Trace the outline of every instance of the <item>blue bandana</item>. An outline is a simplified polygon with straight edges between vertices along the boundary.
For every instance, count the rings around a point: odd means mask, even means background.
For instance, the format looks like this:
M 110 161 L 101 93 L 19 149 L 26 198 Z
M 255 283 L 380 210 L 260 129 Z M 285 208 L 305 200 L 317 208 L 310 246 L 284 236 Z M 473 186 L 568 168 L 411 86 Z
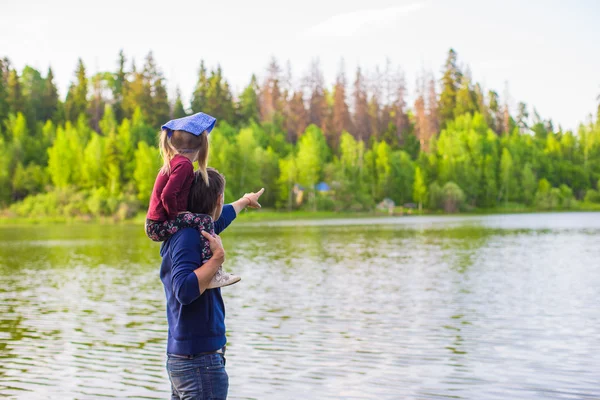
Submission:
M 166 130 L 169 138 L 175 130 L 180 130 L 188 132 L 197 136 L 201 135 L 205 131 L 209 134 L 213 129 L 217 119 L 205 113 L 199 112 L 199 113 L 189 116 L 169 121 L 161 127 L 161 130 Z

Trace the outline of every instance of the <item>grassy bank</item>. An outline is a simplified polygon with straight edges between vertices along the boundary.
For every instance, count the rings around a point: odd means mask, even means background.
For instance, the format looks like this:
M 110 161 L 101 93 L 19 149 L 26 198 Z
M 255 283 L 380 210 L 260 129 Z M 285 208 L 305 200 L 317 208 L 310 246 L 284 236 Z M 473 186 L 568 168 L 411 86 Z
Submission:
M 440 211 L 423 210 L 421 213 L 417 210 L 408 210 L 397 206 L 392 213 L 378 210 L 369 212 L 350 212 L 316 211 L 297 210 L 289 212 L 271 209 L 251 210 L 244 210 L 238 217 L 238 221 L 254 222 L 265 221 L 292 220 L 324 219 L 381 217 L 415 215 L 450 215 Z M 145 213 L 138 213 L 135 217 L 124 220 L 118 220 L 113 217 L 92 217 L 88 216 L 68 217 L 22 217 L 6 214 L 0 216 L 0 225 L 62 224 L 80 224 L 84 223 L 105 224 L 144 224 L 145 218 Z M 473 208 L 454 215 L 482 215 L 528 213 L 553 212 L 567 212 L 600 211 L 600 204 L 590 203 L 578 203 L 576 207 L 569 209 L 558 209 L 544 210 L 515 203 L 511 203 L 494 208 Z

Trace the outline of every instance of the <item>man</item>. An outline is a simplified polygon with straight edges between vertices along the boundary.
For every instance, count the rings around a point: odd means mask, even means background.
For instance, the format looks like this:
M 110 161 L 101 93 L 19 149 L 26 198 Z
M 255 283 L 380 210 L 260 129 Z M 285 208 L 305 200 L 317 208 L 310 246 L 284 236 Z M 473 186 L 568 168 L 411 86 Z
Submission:
M 165 290 L 169 330 L 167 348 L 167 367 L 172 389 L 172 399 L 226 399 L 228 390 L 228 376 L 225 370 L 225 309 L 220 288 L 207 289 L 211 279 L 225 260 L 225 253 L 219 235 L 245 207 L 260 208 L 258 201 L 264 190 L 254 193 L 248 193 L 234 203 L 223 206 L 224 178 L 216 170 L 210 169 L 208 186 L 203 179 L 195 179 L 190 192 L 188 208 L 190 212 L 209 214 L 215 221 L 214 226 L 215 236 L 203 231 L 202 236 L 209 241 L 212 258 L 203 259 L 202 243 L 199 231 L 193 228 L 186 228 L 179 231 L 163 244 L 161 248 L 162 261 L 160 274 Z

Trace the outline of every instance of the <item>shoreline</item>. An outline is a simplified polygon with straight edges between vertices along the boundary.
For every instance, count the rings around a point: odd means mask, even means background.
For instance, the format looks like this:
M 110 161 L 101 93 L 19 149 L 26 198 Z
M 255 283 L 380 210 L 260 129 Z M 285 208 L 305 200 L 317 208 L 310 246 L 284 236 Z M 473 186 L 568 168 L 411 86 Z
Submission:
M 409 212 L 397 210 L 392 213 L 382 211 L 360 212 L 308 211 L 297 210 L 293 211 L 279 211 L 268 209 L 258 211 L 254 210 L 243 210 L 237 218 L 237 222 L 275 222 L 280 221 L 303 220 L 351 219 L 372 218 L 409 217 L 434 216 L 475 216 L 511 214 L 536 214 L 559 213 L 600 212 L 600 204 L 588 204 L 574 209 L 562 209 L 542 210 L 530 207 L 516 207 L 488 209 L 477 209 L 455 213 L 435 212 L 424 210 L 420 214 L 417 210 Z M 118 220 L 113 216 L 101 217 L 39 217 L 35 218 L 27 217 L 0 216 L 0 226 L 49 224 L 64 225 L 83 225 L 88 224 L 111 225 L 143 225 L 145 220 L 145 214 L 141 213 L 130 219 Z

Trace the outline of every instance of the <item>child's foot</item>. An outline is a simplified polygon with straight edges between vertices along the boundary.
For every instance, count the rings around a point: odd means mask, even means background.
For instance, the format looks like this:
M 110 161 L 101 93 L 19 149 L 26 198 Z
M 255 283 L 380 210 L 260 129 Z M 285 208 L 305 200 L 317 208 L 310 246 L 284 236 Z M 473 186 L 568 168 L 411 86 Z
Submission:
M 220 267 L 215 274 L 212 279 L 207 288 L 208 289 L 223 287 L 231 285 L 236 283 L 240 281 L 241 277 L 226 272 Z

